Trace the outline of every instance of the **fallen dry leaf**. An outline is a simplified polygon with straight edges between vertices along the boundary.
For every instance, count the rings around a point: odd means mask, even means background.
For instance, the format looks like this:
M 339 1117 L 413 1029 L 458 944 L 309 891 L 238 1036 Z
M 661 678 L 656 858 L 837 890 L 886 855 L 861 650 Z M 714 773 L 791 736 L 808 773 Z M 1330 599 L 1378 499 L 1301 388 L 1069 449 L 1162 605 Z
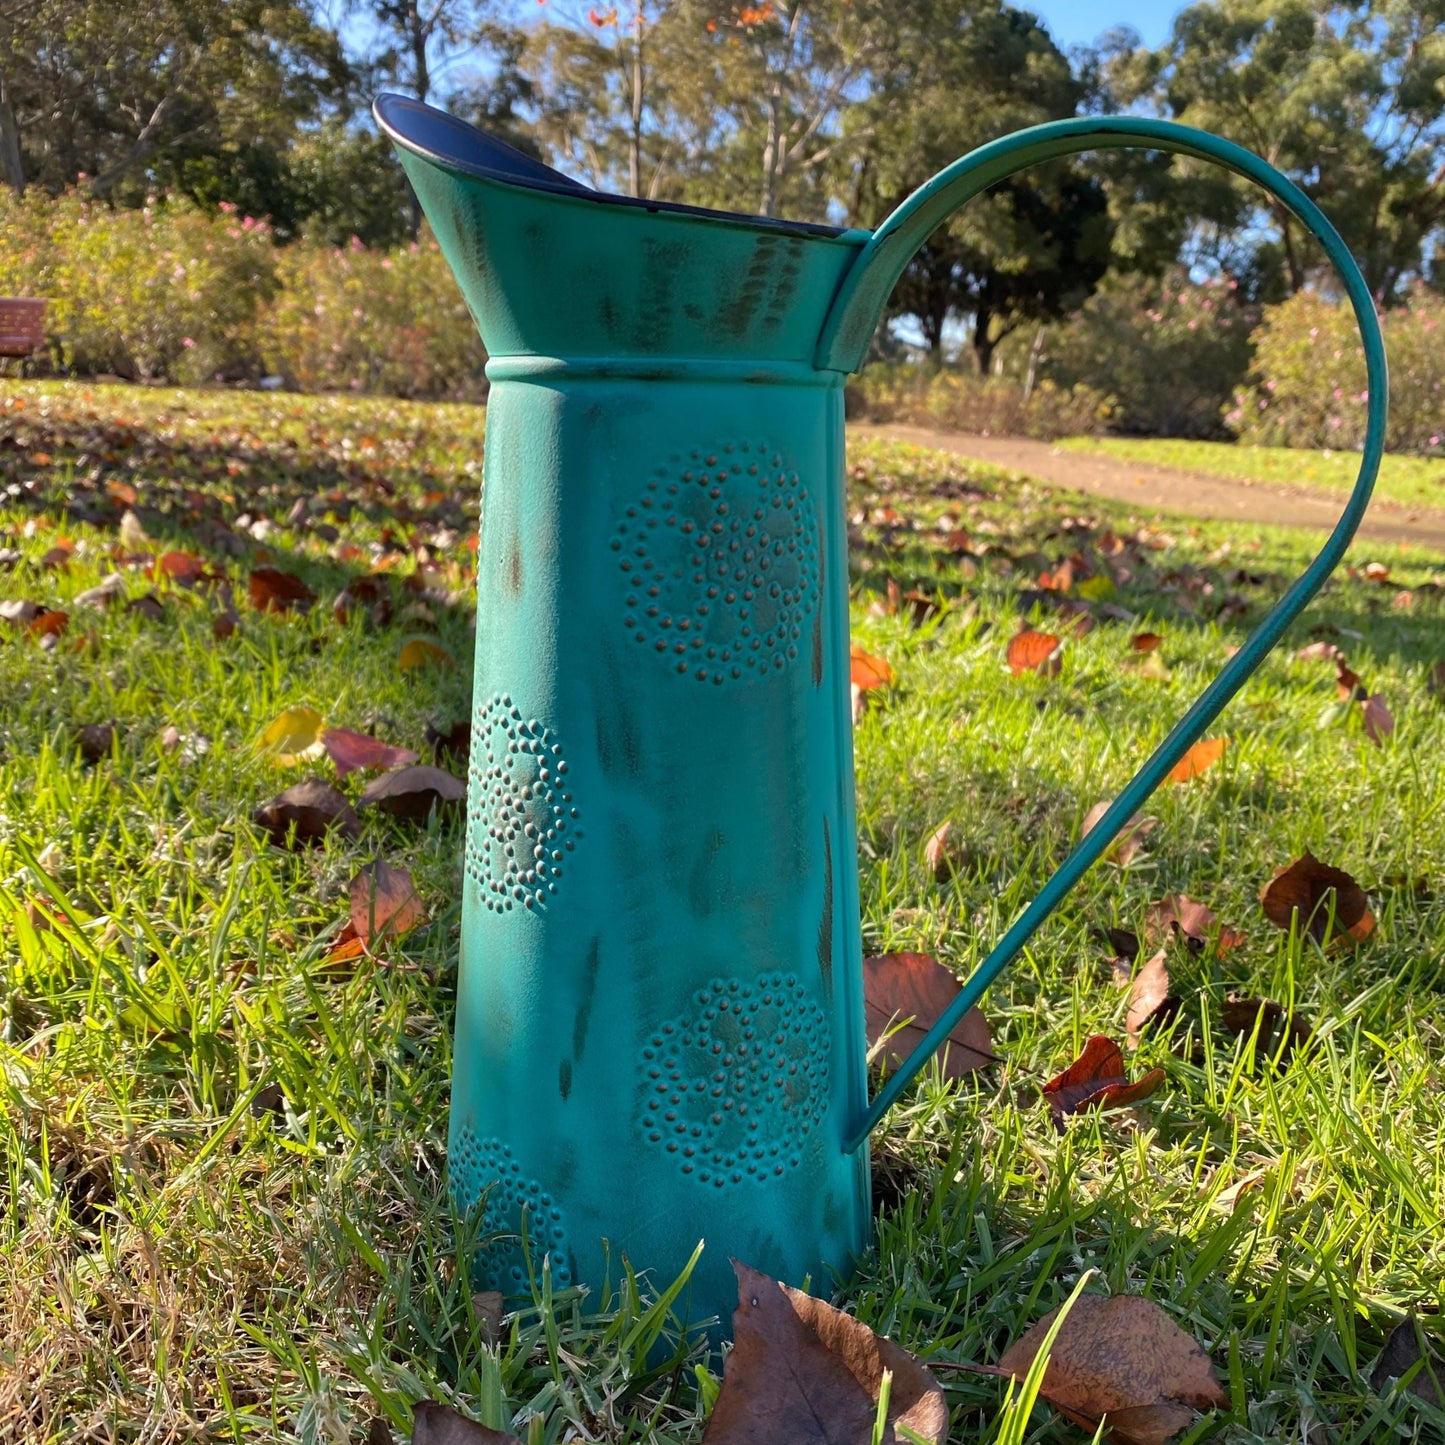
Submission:
M 83 760 L 92 765 L 110 757 L 119 726 L 113 719 L 102 722 L 78 726 L 74 729 L 73 734 Z
M 320 744 L 331 757 L 336 767 L 338 778 L 343 779 L 353 771 L 364 769 L 389 769 L 416 762 L 419 755 L 414 751 L 386 744 L 369 734 L 339 728 L 325 727 L 320 734 Z
M 702 1445 L 865 1445 L 872 1437 L 883 1372 L 893 1374 L 889 1403 L 881 1439 L 884 1445 L 899 1445 L 898 1426 L 905 1426 L 931 1445 L 944 1445 L 949 1412 L 938 1383 L 919 1361 L 851 1316 L 733 1260 L 739 1283 L 739 1303 L 733 1317 L 734 1346 L 726 1361 L 723 1386 L 704 1433 Z
M 1057 636 L 1025 628 L 1016 634 L 1008 644 L 1006 658 L 1010 671 L 1017 676 L 1029 671 L 1037 672 L 1042 676 L 1055 676 L 1061 671 L 1062 640 Z
M 1075 1423 L 1092 1432 L 1105 1420 L 1105 1438 L 1119 1445 L 1161 1445 L 1192 1422 L 1194 1411 L 1229 1407 L 1230 1399 L 1216 1377 L 1212 1361 L 1200 1345 L 1177 1326 L 1162 1308 L 1143 1297 L 1082 1295 L 1073 1302 L 1051 1349 L 1040 1394 Z M 1023 1379 L 1038 1353 L 1059 1311 L 1055 1309 L 1038 1321 L 1006 1351 L 992 1373 Z
M 466 785 L 449 772 L 426 765 L 413 765 L 386 773 L 366 786 L 358 800 L 358 808 L 377 807 L 397 818 L 425 822 L 433 809 L 450 810 L 461 805 L 466 795 Z
M 469 760 L 471 733 L 470 720 L 462 719 L 446 726 L 445 730 L 428 723 L 424 734 L 426 742 L 433 748 L 435 759 L 438 764 L 451 762 L 465 769 Z
M 1127 1006 L 1126 1025 L 1130 1042 L 1136 1045 L 1144 1027 L 1152 1022 L 1162 1026 L 1168 1023 L 1177 1013 L 1181 1000 L 1171 989 L 1171 982 L 1167 964 L 1167 950 L 1161 949 L 1146 962 L 1132 980 Z
M 213 635 L 217 640 L 225 640 L 233 635 L 239 623 L 239 614 L 232 608 L 228 607 L 214 617 L 211 624 Z
M 1445 1408 L 1445 1361 L 1428 1346 L 1413 1309 L 1407 1317 L 1388 1337 L 1381 1355 L 1370 1376 L 1371 1387 L 1378 1393 L 1384 1393 L 1387 1380 L 1403 1378 L 1417 1363 L 1421 1367 L 1406 1387 L 1407 1391 L 1437 1408 Z
M 1289 1014 L 1282 1005 L 1273 1000 L 1230 995 L 1221 1008 L 1221 1019 L 1226 1030 L 1236 1036 L 1249 1036 L 1258 1028 L 1256 1052 L 1258 1056 L 1273 1056 L 1278 1049 L 1281 1064 L 1287 1063 L 1294 1052 L 1305 1047 L 1313 1037 L 1313 1030 L 1307 1021 L 1297 1015 Z
M 1246 934 L 1227 925 L 1219 925 L 1218 916 L 1205 905 L 1179 894 L 1169 896 L 1149 906 L 1146 915 L 1146 935 L 1154 942 L 1177 937 L 1183 939 L 1194 954 L 1202 953 L 1212 937 L 1216 937 L 1217 953 L 1222 956 L 1244 941 Z
M 450 653 L 430 639 L 418 637 L 409 639 L 402 645 L 398 657 L 398 668 L 403 672 L 413 671 L 430 666 L 448 668 L 454 665 L 454 660 Z
M 1373 694 L 1365 699 L 1361 704 L 1364 731 L 1367 737 L 1378 746 L 1382 744 L 1382 739 L 1395 731 L 1395 721 L 1381 694 Z
M 514 1435 L 493 1429 L 462 1415 L 450 1406 L 436 1401 L 420 1401 L 413 1407 L 414 1417 L 412 1445 L 522 1445 L 520 1439 Z
M 1103 856 L 1121 867 L 1127 867 L 1143 849 L 1144 841 L 1158 826 L 1158 819 L 1134 813 L 1127 821 Z M 1107 799 L 1095 804 L 1084 817 L 1080 837 L 1087 835 L 1099 822 L 1112 804 L 1113 800 Z
M 1224 753 L 1230 740 L 1225 737 L 1201 740 L 1193 745 L 1167 775 L 1169 780 L 1176 783 L 1184 783 L 1200 775 L 1214 765 Z
M 1368 695 L 1359 676 L 1347 666 L 1342 657 L 1336 659 L 1336 677 L 1337 695 L 1342 700 L 1365 701 Z
M 944 820 L 925 843 L 924 854 L 926 863 L 936 882 L 944 883 L 967 864 L 969 851 L 953 834 L 953 824 L 951 820 Z
M 408 870 L 392 867 L 382 859 L 361 868 L 350 884 L 350 916 L 346 926 L 328 954 L 329 961 L 338 961 L 374 951 L 374 946 L 385 939 L 398 938 L 426 921 L 428 916 Z
M 1164 639 L 1160 634 L 1149 632 L 1142 632 L 1131 636 L 1130 641 L 1130 646 L 1133 651 L 1144 653 L 1153 653 L 1161 646 Z
M 302 705 L 286 709 L 271 722 L 260 736 L 257 746 L 272 754 L 274 762 L 289 765 L 319 757 L 324 750 L 321 738 L 324 722 L 322 715 L 312 707 Z
M 870 1047 L 878 1043 L 893 1023 L 908 1020 L 890 1034 L 885 1045 L 888 1059 L 897 1065 L 918 1045 L 962 990 L 954 974 L 929 955 L 906 952 L 867 957 L 863 962 L 867 1036 Z M 961 1078 L 994 1060 L 990 1030 L 977 1006 L 967 1011 L 941 1048 L 940 1064 L 945 1077 Z
M 287 612 L 294 609 L 307 610 L 315 600 L 315 595 L 301 578 L 268 565 L 251 569 L 248 584 L 250 600 L 254 608 L 261 611 Z
M 1165 1076 L 1162 1067 L 1156 1067 L 1131 1084 L 1128 1078 L 1124 1057 L 1120 1047 L 1105 1035 L 1094 1035 L 1087 1042 L 1081 1055 L 1067 1068 L 1044 1085 L 1042 1094 L 1057 1119 L 1091 1108 L 1107 1109 L 1127 1106 L 1152 1095 L 1162 1084 Z
M 1329 932 L 1330 901 L 1333 897 L 1334 925 L 1337 933 L 1358 942 L 1374 931 L 1375 923 L 1365 892 L 1347 872 L 1323 863 L 1307 850 L 1300 858 L 1276 872 L 1261 894 L 1262 911 L 1278 928 L 1289 930 L 1293 914 L 1297 911 L 1303 924 L 1317 941 L 1324 943 Z
M 331 828 L 336 827 L 344 837 L 355 839 L 361 832 L 360 822 L 343 793 L 321 779 L 310 779 L 292 786 L 255 811 L 253 821 L 269 834 L 271 843 L 278 847 L 310 845 L 322 842 Z
M 894 671 L 885 659 L 866 653 L 856 642 L 850 645 L 850 675 L 853 686 L 865 691 L 892 684 L 895 678 Z

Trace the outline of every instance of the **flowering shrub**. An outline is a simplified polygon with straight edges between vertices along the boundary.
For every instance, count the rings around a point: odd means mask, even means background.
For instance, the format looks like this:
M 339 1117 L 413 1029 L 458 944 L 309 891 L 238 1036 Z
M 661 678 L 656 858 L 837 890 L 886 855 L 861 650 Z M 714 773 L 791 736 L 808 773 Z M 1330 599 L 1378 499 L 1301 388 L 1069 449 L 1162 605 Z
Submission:
M 1264 445 L 1357 450 L 1363 445 L 1368 397 L 1362 345 L 1351 308 L 1303 291 L 1267 311 L 1255 337 L 1253 384 L 1238 391 L 1226 419 L 1244 441 Z M 1390 410 L 1386 444 L 1394 451 L 1445 456 L 1445 299 L 1421 287 L 1412 294 L 1408 305 L 1382 314 L 1390 377 Z
M 1043 440 L 1102 432 L 1112 413 L 1112 399 L 1085 385 L 1062 388 L 1047 380 L 1037 385 L 1026 401 L 1020 383 L 1001 377 L 982 378 L 972 372 L 948 368 L 932 371 L 918 365 L 869 365 L 849 387 L 849 411 L 876 422 L 900 422 L 931 425 L 972 434 L 1023 435 Z
M 52 200 L 36 189 L 18 201 L 10 190 L 0 190 L 0 232 L 7 240 L 0 252 L 0 293 L 46 296 L 48 349 L 55 364 L 82 373 L 112 372 L 136 379 L 191 383 L 245 368 L 253 355 L 253 330 L 259 309 L 275 288 L 275 253 L 267 226 L 249 219 L 214 218 L 181 199 L 137 210 L 114 210 L 73 193 Z
M 304 391 L 360 390 L 404 397 L 472 396 L 484 393 L 486 353 L 460 292 L 433 238 L 427 232 L 421 241 L 387 252 L 368 250 L 355 239 L 349 247 L 333 248 L 300 242 L 279 252 L 277 266 L 280 289 L 266 315 L 261 350 L 266 367 Z
M 1219 437 L 1226 431 L 1220 417 L 1234 389 L 1242 383 L 1250 360 L 1250 330 L 1259 321 L 1256 308 L 1240 303 L 1235 281 L 1223 279 L 1194 284 L 1178 270 L 1150 283 L 1135 277 L 1112 277 L 1070 320 L 1048 332 L 1043 374 L 1063 385 L 1088 384 L 1112 395 L 1118 406 L 1111 429 L 1147 435 L 1204 438 Z
M 485 352 L 454 281 L 431 237 L 392 252 L 368 251 L 357 243 L 340 249 L 305 241 L 278 248 L 268 226 L 224 204 L 214 215 L 176 198 L 141 210 L 116 210 L 72 193 L 53 199 L 34 188 L 22 199 L 0 186 L 0 295 L 46 296 L 47 353 L 53 367 L 79 374 L 113 373 L 137 380 L 179 383 L 253 379 L 270 372 L 307 391 L 348 390 L 417 397 L 476 395 L 484 388 Z

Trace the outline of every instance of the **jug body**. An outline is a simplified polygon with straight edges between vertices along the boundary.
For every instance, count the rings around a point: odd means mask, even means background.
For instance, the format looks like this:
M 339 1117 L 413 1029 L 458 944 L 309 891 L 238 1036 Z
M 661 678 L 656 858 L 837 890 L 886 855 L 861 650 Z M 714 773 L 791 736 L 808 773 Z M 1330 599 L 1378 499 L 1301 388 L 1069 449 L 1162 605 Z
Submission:
M 621 1254 L 664 1289 L 704 1241 L 684 1307 L 691 1318 L 728 1317 L 737 1295 L 729 1255 L 791 1282 L 845 1274 L 871 1234 L 867 1148 L 848 1154 L 843 1144 L 866 1102 L 849 700 L 841 374 L 798 366 L 650 360 L 643 379 L 631 364 L 524 357 L 493 359 L 487 426 L 462 931 L 449 1167 L 458 1208 L 482 1207 L 478 1284 L 522 1295 L 546 1255 L 555 1286 L 617 1280 Z

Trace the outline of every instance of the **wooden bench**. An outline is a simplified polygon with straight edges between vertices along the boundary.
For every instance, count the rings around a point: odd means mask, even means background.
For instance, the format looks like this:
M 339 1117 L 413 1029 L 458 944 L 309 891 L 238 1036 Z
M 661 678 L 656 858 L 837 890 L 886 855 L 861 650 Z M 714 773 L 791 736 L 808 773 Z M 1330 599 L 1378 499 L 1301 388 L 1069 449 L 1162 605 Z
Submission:
M 28 357 L 40 349 L 44 342 L 44 321 L 47 302 L 45 298 L 0 298 L 0 357 Z

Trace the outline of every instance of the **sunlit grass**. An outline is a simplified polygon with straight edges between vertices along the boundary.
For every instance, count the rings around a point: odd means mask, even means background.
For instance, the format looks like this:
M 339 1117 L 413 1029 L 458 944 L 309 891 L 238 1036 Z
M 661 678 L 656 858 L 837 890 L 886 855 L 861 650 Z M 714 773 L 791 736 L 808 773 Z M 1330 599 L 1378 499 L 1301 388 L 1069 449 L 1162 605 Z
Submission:
M 367 820 L 362 839 L 294 855 L 266 846 L 249 814 L 293 778 L 252 746 L 276 713 L 300 702 L 430 757 L 424 729 L 467 715 L 467 667 L 416 676 L 395 665 L 409 626 L 431 625 L 454 658 L 469 656 L 469 609 L 433 601 L 431 623 L 335 623 L 328 603 L 388 528 L 444 530 L 434 561 L 466 575 L 481 416 L 465 410 L 231 394 L 4 386 L 9 421 L 51 410 L 40 441 L 1 454 L 0 545 L 21 555 L 0 577 L 0 595 L 72 611 L 57 647 L 0 624 L 0 1440 L 362 1440 L 377 1417 L 404 1438 L 410 1402 L 431 1394 L 528 1440 L 695 1441 L 718 1363 L 685 1358 L 654 1298 L 670 1282 L 617 1275 L 610 1301 L 540 1290 L 489 1346 L 444 1190 L 444 1150 L 461 874 L 461 824 Z M 1092 1268 L 1095 1288 L 1148 1294 L 1211 1352 L 1234 1405 L 1181 1438 L 1235 1442 L 1441 1440 L 1445 1416 L 1368 1386 L 1380 1343 L 1413 1303 L 1430 1329 L 1445 1298 L 1445 911 L 1445 717 L 1427 682 L 1444 646 L 1432 558 L 1370 547 L 1391 578 L 1335 582 L 1214 730 L 1232 741 L 1216 768 L 1150 803 L 1160 825 L 1130 868 L 1097 867 L 984 1001 L 1002 1064 L 959 1086 L 926 1075 L 877 1135 L 878 1245 L 835 1298 L 921 1356 L 988 1363 Z M 851 452 L 856 636 L 898 672 L 856 725 L 865 946 L 930 951 L 962 973 L 976 963 L 1069 849 L 1091 804 L 1112 795 L 1307 556 L 1296 537 L 1150 519 L 1011 481 L 957 458 L 870 443 Z M 1097 1030 L 1123 1037 L 1124 996 L 1110 984 L 1098 925 L 1140 928 L 1148 903 L 1183 890 L 1248 935 L 1223 961 L 1177 949 L 1170 968 L 1184 1005 L 1173 1037 L 1145 1036 L 1137 1067 L 1164 1066 L 1166 1088 L 1135 1110 L 1053 1124 L 1036 1091 Z M 148 528 L 167 545 L 203 550 L 236 581 L 242 627 L 228 643 L 211 635 L 215 596 L 160 587 L 165 618 L 72 602 L 113 567 L 114 523 L 66 516 L 65 503 L 95 472 L 135 485 Z M 1147 546 L 1111 600 L 1134 614 L 1067 641 L 1059 677 L 1011 676 L 1002 659 L 1024 586 L 1064 556 L 1143 527 Z M 1375 937 L 1351 951 L 1276 931 L 1258 909 L 1261 885 L 1306 847 L 1360 879 L 1380 921 Z M 351 973 L 325 963 L 354 871 L 378 852 L 413 871 L 433 920 Z M 265 546 L 322 594 L 310 616 L 265 617 L 244 606 L 244 561 L 192 521 L 185 490 L 228 494 L 217 515 L 268 517 Z M 1085 1439 L 1041 1406 L 1026 1425 L 997 1380 L 946 1372 L 954 1441 Z M 1314 1023 L 1319 1048 L 1281 1071 L 1219 1026 L 1229 992 L 1278 998 Z M 1321 625 L 1395 714 L 1396 732 L 1377 747 L 1337 699 L 1333 667 L 1292 655 Z M 888 577 L 945 601 L 921 628 L 881 609 Z M 945 817 L 959 830 L 962 866 L 940 883 L 923 861 L 923 841 Z M 120 735 L 112 756 L 86 765 L 71 729 L 113 717 Z M 1130 634 L 1162 632 L 1163 679 L 1136 670 Z M 333 492 L 363 498 L 346 517 L 324 504 L 288 524 L 296 501 Z M 62 532 L 77 549 L 67 571 L 37 565 Z M 972 560 L 936 545 L 955 526 L 970 533 Z M 209 747 L 164 751 L 168 723 Z

